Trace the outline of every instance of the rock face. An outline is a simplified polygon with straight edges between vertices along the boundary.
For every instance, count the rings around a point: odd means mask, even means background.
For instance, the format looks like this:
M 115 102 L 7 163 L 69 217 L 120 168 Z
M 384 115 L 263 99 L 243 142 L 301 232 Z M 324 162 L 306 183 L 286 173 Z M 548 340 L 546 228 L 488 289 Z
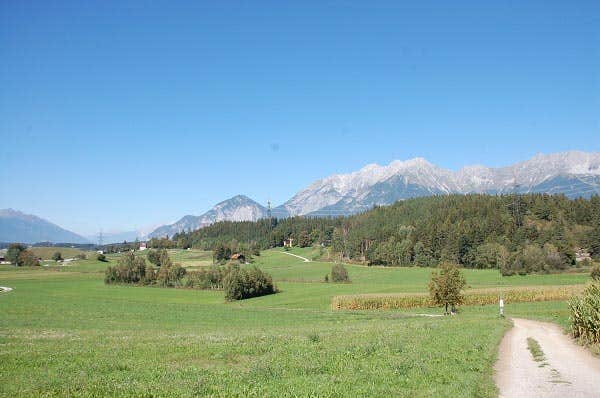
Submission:
M 346 215 L 370 209 L 375 205 L 388 205 L 400 200 L 431 195 L 481 193 L 495 194 L 515 192 L 524 193 L 532 192 L 561 193 L 569 197 L 588 197 L 594 194 L 600 194 L 600 153 L 571 151 L 546 155 L 537 155 L 529 160 L 505 167 L 493 168 L 480 165 L 468 166 L 456 172 L 439 167 L 422 158 L 417 158 L 404 161 L 394 161 L 385 166 L 370 164 L 355 172 L 347 174 L 336 174 L 319 180 L 299 192 L 283 204 L 272 210 L 272 215 L 279 218 L 298 215 L 329 216 Z M 202 216 L 186 216 L 174 224 L 160 227 L 148 236 L 153 237 L 172 235 L 177 232 L 197 229 L 215 222 L 225 220 L 235 221 L 256 220 L 267 215 L 267 209 L 246 196 L 240 195 L 220 203 Z
M 239 195 L 219 203 L 207 212 L 199 216 L 187 215 L 182 218 L 174 224 L 162 226 L 156 229 L 147 236 L 151 238 L 156 237 L 172 236 L 176 233 L 184 231 L 195 230 L 201 228 L 219 221 L 254 221 L 267 216 L 267 209 L 258 203 L 244 195 Z
M 562 193 L 570 197 L 588 197 L 594 194 L 600 194 L 600 154 L 575 151 L 546 155 L 537 155 L 529 160 L 500 168 L 492 168 L 479 165 L 466 167 L 456 172 L 438 167 L 422 158 L 417 158 L 405 161 L 393 161 L 388 166 L 369 165 L 356 172 L 345 174 L 333 175 L 317 181 L 299 192 L 289 200 L 274 210 L 274 214 L 295 215 L 311 214 L 316 215 L 328 215 L 349 214 L 369 209 L 375 205 L 387 205 L 399 200 L 437 194 L 497 193 L 518 192 L 522 193 L 533 192 Z
M 43 242 L 64 243 L 89 243 L 88 239 L 60 227 L 48 221 L 34 215 L 26 214 L 16 210 L 10 209 L 0 209 L 0 242 L 8 242 L 31 243 Z

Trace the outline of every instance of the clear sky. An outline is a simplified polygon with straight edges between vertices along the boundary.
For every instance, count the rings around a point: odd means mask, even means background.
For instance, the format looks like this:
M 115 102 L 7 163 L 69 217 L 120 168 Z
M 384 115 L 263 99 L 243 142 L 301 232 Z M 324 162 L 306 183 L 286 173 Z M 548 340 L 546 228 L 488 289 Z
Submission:
M 421 156 L 443 167 L 457 169 L 467 164 L 506 165 L 537 154 L 575 149 L 600 151 L 600 0 L 587 1 L 317 1 L 285 2 L 242 1 L 64 2 L 4 0 L 0 6 L 0 208 L 10 207 L 40 216 L 81 234 L 114 229 L 124 230 L 175 220 L 186 214 L 200 214 L 218 202 L 241 192 L 260 202 L 280 204 L 313 180 L 333 173 L 354 171 L 369 163 L 387 164 L 392 160 Z

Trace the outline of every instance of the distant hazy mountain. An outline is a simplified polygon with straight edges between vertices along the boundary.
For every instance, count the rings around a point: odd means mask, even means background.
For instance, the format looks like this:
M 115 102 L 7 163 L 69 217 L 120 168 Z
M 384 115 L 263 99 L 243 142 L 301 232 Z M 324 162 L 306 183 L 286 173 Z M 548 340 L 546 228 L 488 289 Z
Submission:
M 591 153 L 575 151 L 545 155 L 537 155 L 529 160 L 505 167 L 493 168 L 478 165 L 465 167 L 457 172 L 441 168 L 421 158 L 417 158 L 405 161 L 394 161 L 386 166 L 371 164 L 356 172 L 345 174 L 333 175 L 317 181 L 301 191 L 282 205 L 273 210 L 273 214 L 282 215 L 329 215 L 348 214 L 368 209 L 375 205 L 387 205 L 403 199 L 438 194 L 488 193 L 492 194 L 516 191 L 522 193 L 533 192 L 561 193 L 571 197 L 588 197 L 595 193 L 600 195 L 600 153 Z
M 149 238 L 154 237 L 163 237 L 167 235 L 170 237 L 176 233 L 184 231 L 195 230 L 219 221 L 254 221 L 267 216 L 267 209 L 258 203 L 244 195 L 239 195 L 219 203 L 207 212 L 199 216 L 187 215 L 182 218 L 174 224 L 162 226 L 156 229 L 148 235 Z
M 31 243 L 42 242 L 65 243 L 89 243 L 87 239 L 70 231 L 64 229 L 48 221 L 33 215 L 26 214 L 12 209 L 0 209 L 0 242 L 10 242 Z

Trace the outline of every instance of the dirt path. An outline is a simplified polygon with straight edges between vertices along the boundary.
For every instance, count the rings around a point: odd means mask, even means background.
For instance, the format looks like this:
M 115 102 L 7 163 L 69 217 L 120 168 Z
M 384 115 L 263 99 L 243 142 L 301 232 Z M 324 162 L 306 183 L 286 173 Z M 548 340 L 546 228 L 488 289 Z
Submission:
M 298 255 L 283 251 L 282 253 L 299 258 L 303 260 L 305 262 L 311 262 L 311 260 L 309 260 L 309 259 Z
M 600 359 L 593 356 L 590 352 L 574 343 L 557 325 L 523 319 L 513 318 L 514 326 L 504 337 L 501 343 L 499 351 L 499 358 L 495 366 L 495 380 L 502 398 L 527 397 L 525 398 L 546 397 L 574 398 L 579 397 L 600 397 Z M 545 357 L 535 361 L 532 354 L 528 348 L 527 338 L 536 339 Z

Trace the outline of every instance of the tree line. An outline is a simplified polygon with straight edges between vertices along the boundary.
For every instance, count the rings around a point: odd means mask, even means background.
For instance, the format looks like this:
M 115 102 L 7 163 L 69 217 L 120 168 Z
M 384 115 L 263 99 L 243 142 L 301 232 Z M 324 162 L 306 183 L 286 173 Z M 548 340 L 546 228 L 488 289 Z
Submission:
M 374 265 L 436 266 L 444 261 L 472 268 L 497 268 L 507 275 L 515 273 L 544 272 L 564 269 L 575 265 L 575 248 L 584 248 L 595 258 L 600 258 L 600 197 L 596 195 L 588 199 L 570 199 L 562 195 L 535 194 L 513 195 L 486 195 L 472 194 L 423 197 L 401 201 L 389 206 L 376 207 L 366 212 L 352 216 L 331 218 L 305 217 L 292 217 L 284 219 L 263 219 L 256 222 L 220 222 L 198 230 L 176 234 L 171 240 L 177 246 L 212 250 L 219 245 L 245 245 L 263 249 L 280 246 L 291 238 L 296 246 L 322 245 L 330 248 L 340 260 L 361 262 Z

